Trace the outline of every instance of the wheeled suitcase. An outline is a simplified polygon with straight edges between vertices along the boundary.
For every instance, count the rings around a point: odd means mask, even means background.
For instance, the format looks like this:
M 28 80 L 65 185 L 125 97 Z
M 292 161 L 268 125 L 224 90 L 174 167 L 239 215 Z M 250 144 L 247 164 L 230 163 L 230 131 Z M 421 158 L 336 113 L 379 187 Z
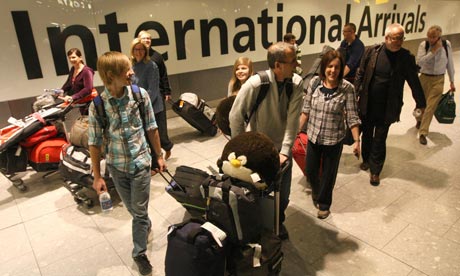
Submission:
M 295 161 L 302 171 L 305 176 L 306 174 L 306 155 L 308 139 L 307 134 L 304 132 L 300 132 L 297 136 L 294 142 L 294 144 L 292 148 L 292 156 Z
M 260 235 L 263 228 L 263 222 L 259 202 L 259 194 L 253 185 L 224 175 L 221 180 L 219 177 L 212 177 L 209 181 L 205 181 L 201 187 L 201 192 L 207 203 L 206 210 L 206 219 L 226 232 L 230 243 L 237 245 L 243 245 L 249 242 L 255 242 L 260 239 Z
M 208 106 L 204 100 L 199 98 L 196 94 L 192 93 L 183 93 L 180 97 L 176 102 L 170 102 L 172 105 L 172 110 L 180 116 L 192 126 L 198 130 L 202 133 L 212 136 L 215 136 L 217 132 L 216 120 L 214 111 Z
M 166 172 L 169 176 L 168 180 L 165 174 L 160 172 L 161 175 L 168 184 L 165 189 L 174 199 L 178 202 L 194 217 L 201 217 L 205 214 L 206 202 L 202 196 L 200 191 L 200 187 L 203 182 L 210 178 L 210 175 L 206 172 L 202 170 L 186 166 L 179 166 L 177 168 L 173 177 L 167 170 Z
M 281 265 L 283 260 L 282 243 L 281 239 L 271 231 L 264 231 L 261 236 L 260 240 L 256 243 L 247 244 L 237 249 L 232 251 L 228 259 L 227 268 L 228 271 L 231 276 L 274 276 L 279 274 L 281 270 Z
M 282 250 L 282 243 L 279 237 L 279 220 L 280 188 L 282 176 L 290 165 L 288 160 L 281 167 L 272 186 L 274 193 L 274 197 L 266 195 L 260 198 L 259 202 L 260 206 L 264 208 L 259 216 L 264 217 L 264 228 L 261 232 L 260 238 L 255 242 L 246 244 L 241 246 L 233 247 L 228 257 L 227 268 L 229 275 L 234 276 L 273 276 L 278 275 L 281 271 L 282 262 L 284 257 Z M 267 226 L 266 222 L 269 222 Z
M 217 233 L 224 233 L 220 230 L 215 231 L 215 226 L 206 227 L 209 231 L 204 228 L 209 222 L 205 223 L 203 220 L 192 219 L 192 220 L 170 226 L 168 232 L 167 241 L 168 241 L 165 259 L 165 276 L 214 276 L 225 275 L 227 250 L 227 241 L 224 235 Z
M 62 148 L 67 142 L 65 138 L 53 138 L 41 142 L 32 149 L 29 154 L 29 163 L 32 168 L 38 172 L 45 171 L 53 170 L 57 170 L 59 165 L 60 159 L 60 155 Z

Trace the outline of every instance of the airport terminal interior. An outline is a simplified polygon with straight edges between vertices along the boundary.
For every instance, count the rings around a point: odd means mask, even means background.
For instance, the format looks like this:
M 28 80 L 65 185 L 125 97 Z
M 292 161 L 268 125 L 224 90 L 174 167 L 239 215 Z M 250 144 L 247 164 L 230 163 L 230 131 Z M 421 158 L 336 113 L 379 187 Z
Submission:
M 334 193 L 331 215 L 325 220 L 318 219 L 310 197 L 311 192 L 300 169 L 294 164 L 290 204 L 287 210 L 288 215 L 285 223 L 291 238 L 283 243 L 284 258 L 281 276 L 319 275 L 352 275 L 449 276 L 460 275 L 460 118 L 451 125 L 440 124 L 433 118 L 427 145 L 420 145 L 412 111 L 415 105 L 409 88 L 406 84 L 401 121 L 391 126 L 387 142 L 387 158 L 381 177 L 381 184 L 376 187 L 369 185 L 369 173 L 359 169 L 360 162 L 352 153 L 351 147 L 344 146 Z M 29 188 L 26 192 L 19 192 L 6 177 L 0 176 L 0 276 L 122 276 L 139 275 L 131 256 L 131 217 L 120 201 L 114 198 L 114 210 L 108 214 L 102 213 L 94 193 L 87 192 L 97 202 L 91 210 L 77 204 L 66 188 L 59 172 L 43 178 L 44 174 L 29 170 L 19 176 Z M 172 173 L 182 164 L 211 172 L 217 170 L 216 161 L 228 140 L 221 134 L 211 137 L 203 136 L 179 117 L 170 116 L 168 123 L 170 137 L 175 144 L 167 164 Z M 153 275 L 164 275 L 164 262 L 167 245 L 168 226 L 181 222 L 188 217 L 184 208 L 165 191 L 166 182 L 157 174 L 151 181 L 149 212 L 153 223 L 153 238 L 147 253 L 154 267 Z M 453 53 L 457 68 L 456 86 L 460 88 L 460 51 Z M 460 101 L 457 91 L 455 98 Z

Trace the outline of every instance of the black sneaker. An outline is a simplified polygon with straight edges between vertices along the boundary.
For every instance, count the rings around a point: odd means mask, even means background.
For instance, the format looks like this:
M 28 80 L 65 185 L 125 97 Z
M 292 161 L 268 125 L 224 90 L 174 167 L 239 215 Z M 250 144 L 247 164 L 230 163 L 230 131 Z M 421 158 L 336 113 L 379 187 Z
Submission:
M 152 266 L 149 261 L 146 255 L 145 254 L 141 254 L 141 255 L 134 257 L 133 258 L 138 267 L 139 273 L 142 275 L 150 275 L 152 272 Z
M 279 229 L 279 233 L 278 237 L 282 240 L 288 240 L 289 238 L 289 234 L 284 224 L 280 224 Z

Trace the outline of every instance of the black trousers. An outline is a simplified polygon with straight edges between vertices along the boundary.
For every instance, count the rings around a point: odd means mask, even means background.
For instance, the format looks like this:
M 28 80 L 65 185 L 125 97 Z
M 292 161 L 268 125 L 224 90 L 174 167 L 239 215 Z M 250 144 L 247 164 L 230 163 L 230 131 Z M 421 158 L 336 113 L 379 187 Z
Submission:
M 162 111 L 157 113 L 155 113 L 155 118 L 158 128 L 161 146 L 161 148 L 165 150 L 165 151 L 169 151 L 173 148 L 173 144 L 170 140 L 168 135 L 167 124 L 166 110 Z
M 373 174 L 379 175 L 382 171 L 386 156 L 386 141 L 389 129 L 391 124 L 376 123 L 375 121 L 367 119 L 362 119 L 362 154 L 363 162 L 369 163 L 370 172 Z
M 320 210 L 329 210 L 332 203 L 332 196 L 337 174 L 343 147 L 342 141 L 335 145 L 323 145 L 315 144 L 308 140 L 307 146 L 306 167 L 306 174 L 312 188 L 312 199 L 317 202 Z M 320 174 L 320 169 L 322 166 L 322 171 Z

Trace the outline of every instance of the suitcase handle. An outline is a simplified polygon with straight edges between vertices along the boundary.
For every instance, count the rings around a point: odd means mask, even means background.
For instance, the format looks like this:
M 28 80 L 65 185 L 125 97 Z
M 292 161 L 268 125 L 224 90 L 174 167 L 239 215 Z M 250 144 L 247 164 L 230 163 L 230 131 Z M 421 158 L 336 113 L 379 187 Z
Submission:
M 176 181 L 169 171 L 167 169 L 162 172 L 160 170 L 159 173 L 162 177 L 168 184 L 168 185 L 172 183 L 174 181 L 176 184 L 176 186 L 174 186 L 179 188 L 181 192 L 186 193 L 185 189 Z M 169 176 L 170 180 L 168 180 L 166 176 L 162 173 L 165 172 Z M 174 190 L 174 187 L 173 188 Z

